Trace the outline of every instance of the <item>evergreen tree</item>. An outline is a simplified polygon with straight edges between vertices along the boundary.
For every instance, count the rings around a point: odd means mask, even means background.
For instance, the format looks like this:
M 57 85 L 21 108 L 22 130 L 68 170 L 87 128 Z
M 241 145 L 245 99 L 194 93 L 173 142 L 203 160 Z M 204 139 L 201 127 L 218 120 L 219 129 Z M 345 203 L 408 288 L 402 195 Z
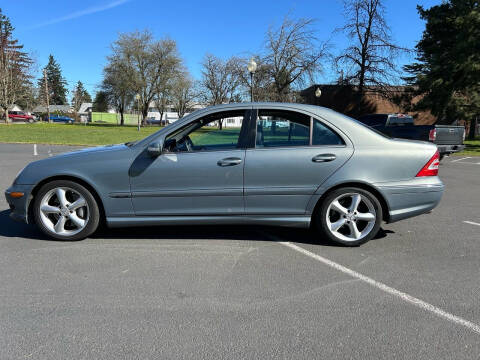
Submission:
M 50 104 L 55 105 L 64 105 L 68 104 L 66 95 L 68 91 L 66 87 L 67 83 L 65 79 L 62 75 L 60 65 L 56 61 L 52 55 L 50 55 L 48 63 L 45 67 L 47 78 L 48 87 L 49 95 L 49 100 Z M 45 96 L 45 84 L 44 77 L 42 71 L 42 75 L 38 81 L 38 85 L 43 91 L 40 92 L 43 102 L 46 103 Z
M 5 121 L 8 122 L 7 108 L 28 95 L 28 91 L 31 86 L 31 79 L 30 70 L 33 62 L 26 52 L 23 51 L 23 45 L 19 44 L 18 40 L 13 37 L 13 32 L 14 28 L 11 23 L 8 17 L 2 13 L 0 8 L 0 106 L 5 116 Z
M 91 103 L 92 99 L 90 95 L 84 87 L 83 83 L 80 81 L 78 81 L 75 87 L 72 92 L 72 105 L 75 110 L 78 111 L 82 103 Z
M 93 111 L 98 112 L 107 112 L 108 110 L 108 96 L 106 92 L 104 91 L 98 91 L 96 94 L 93 104 Z
M 412 75 L 406 79 L 413 86 L 411 96 L 422 95 L 420 102 L 415 106 L 418 110 L 427 109 L 437 116 L 440 122 L 448 123 L 458 119 L 471 120 L 471 130 L 475 125 L 476 118 L 480 113 L 480 5 L 478 0 L 450 0 L 429 9 L 417 7 L 421 18 L 426 21 L 426 28 L 421 39 L 416 46 L 417 54 L 417 62 L 406 66 L 405 70 Z M 469 136 L 473 136 L 472 130 Z

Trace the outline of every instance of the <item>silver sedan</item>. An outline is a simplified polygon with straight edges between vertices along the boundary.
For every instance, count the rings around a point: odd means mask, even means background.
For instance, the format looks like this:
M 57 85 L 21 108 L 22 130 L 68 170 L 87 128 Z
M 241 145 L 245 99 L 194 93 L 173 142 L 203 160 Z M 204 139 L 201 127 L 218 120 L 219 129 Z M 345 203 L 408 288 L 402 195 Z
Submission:
M 93 234 L 101 221 L 112 227 L 175 224 L 259 224 L 300 227 L 315 227 L 320 236 L 348 246 L 360 245 L 374 237 L 383 221 L 392 222 L 429 212 L 439 203 L 445 188 L 438 176 L 439 156 L 434 144 L 389 138 L 352 119 L 328 109 L 309 105 L 272 103 L 246 103 L 216 106 L 197 111 L 137 142 L 87 149 L 33 162 L 20 173 L 6 193 L 12 218 L 29 223 L 34 221 L 48 236 L 63 240 L 81 239 Z

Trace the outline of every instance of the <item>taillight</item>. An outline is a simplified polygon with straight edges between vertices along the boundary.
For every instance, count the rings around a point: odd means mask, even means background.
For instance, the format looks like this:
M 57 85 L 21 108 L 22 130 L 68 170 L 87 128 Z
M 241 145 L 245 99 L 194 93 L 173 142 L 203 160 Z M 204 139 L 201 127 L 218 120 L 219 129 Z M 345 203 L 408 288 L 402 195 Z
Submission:
M 432 157 L 418 173 L 415 177 L 432 176 L 437 176 L 440 162 L 440 155 L 438 149 Z
M 466 137 L 466 130 L 464 127 L 463 132 L 463 143 L 465 141 Z
M 429 141 L 433 141 L 432 142 L 436 140 L 436 129 L 431 129 L 429 133 Z

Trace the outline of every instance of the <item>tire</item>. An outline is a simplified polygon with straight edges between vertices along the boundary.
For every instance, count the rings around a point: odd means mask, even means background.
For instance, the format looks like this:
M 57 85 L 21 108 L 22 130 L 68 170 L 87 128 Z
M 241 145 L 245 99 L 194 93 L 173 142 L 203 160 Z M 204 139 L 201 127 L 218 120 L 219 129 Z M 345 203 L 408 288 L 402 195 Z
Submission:
M 100 220 L 100 213 L 98 205 L 92 194 L 84 187 L 76 182 L 65 180 L 57 180 L 43 185 L 35 197 L 33 211 L 35 221 L 40 230 L 50 237 L 58 240 L 71 241 L 84 239 L 94 233 L 98 227 Z
M 378 233 L 383 218 L 382 207 L 377 197 L 368 191 L 360 188 L 352 187 L 338 188 L 327 195 L 316 212 L 314 222 L 321 235 L 333 242 L 347 246 L 358 246 L 371 240 Z M 356 208 L 353 202 L 357 203 Z

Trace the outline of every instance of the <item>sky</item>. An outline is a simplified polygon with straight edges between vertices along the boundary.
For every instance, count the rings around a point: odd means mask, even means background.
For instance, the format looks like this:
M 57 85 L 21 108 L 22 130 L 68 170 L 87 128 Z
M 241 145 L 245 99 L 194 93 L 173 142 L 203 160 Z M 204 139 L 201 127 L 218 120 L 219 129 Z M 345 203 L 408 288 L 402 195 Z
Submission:
M 348 39 L 339 32 L 332 36 L 332 31 L 344 24 L 341 0 L 298 0 L 294 1 L 280 0 L 271 1 L 253 0 L 234 1 L 224 0 L 185 1 L 139 0 L 85 0 L 77 1 L 55 0 L 44 1 L 32 0 L 10 0 L 0 6 L 15 28 L 14 35 L 33 56 L 37 64 L 37 77 L 48 60 L 49 54 L 53 54 L 59 64 L 71 90 L 77 81 L 81 80 L 92 95 L 97 91 L 111 43 L 115 41 L 119 33 L 148 29 L 158 38 L 169 37 L 175 40 L 186 65 L 195 78 L 201 77 L 200 64 L 206 52 L 225 58 L 233 55 L 246 56 L 261 50 L 269 26 L 278 26 L 287 14 L 294 18 L 316 18 L 315 28 L 317 36 L 321 41 L 330 40 L 332 53 L 340 51 L 348 45 Z M 419 17 L 416 9 L 417 3 L 427 8 L 439 4 L 442 0 L 385 0 L 387 21 L 397 44 L 412 49 L 423 33 L 424 23 Z M 316 83 L 326 83 L 333 81 L 337 75 L 327 66 L 324 72 L 317 76 Z M 401 64 L 411 62 L 412 56 L 404 56 L 397 61 Z

